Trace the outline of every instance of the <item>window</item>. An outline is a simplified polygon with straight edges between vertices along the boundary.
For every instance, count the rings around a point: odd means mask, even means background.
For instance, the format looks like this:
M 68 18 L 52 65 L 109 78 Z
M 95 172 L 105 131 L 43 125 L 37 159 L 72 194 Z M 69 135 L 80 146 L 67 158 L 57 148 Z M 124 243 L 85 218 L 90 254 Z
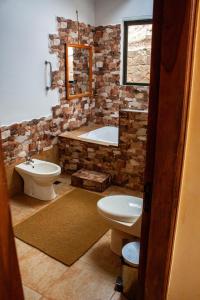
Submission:
M 123 61 L 123 84 L 126 85 L 145 85 L 143 86 L 149 85 L 150 75 L 150 67 L 151 49 L 152 27 L 152 20 L 146 20 L 124 21 L 124 38 Z

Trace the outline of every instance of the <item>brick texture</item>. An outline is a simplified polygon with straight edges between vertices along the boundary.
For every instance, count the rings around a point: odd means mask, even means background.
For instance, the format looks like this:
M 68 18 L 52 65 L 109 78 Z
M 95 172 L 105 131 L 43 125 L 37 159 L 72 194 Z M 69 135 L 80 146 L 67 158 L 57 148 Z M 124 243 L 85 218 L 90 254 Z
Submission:
M 119 142 L 119 147 L 101 145 L 64 137 L 59 137 L 59 153 L 63 172 L 72 173 L 82 168 L 90 170 L 103 172 L 111 175 L 113 183 L 119 185 L 128 187 L 136 191 L 143 192 L 143 181 L 145 162 L 146 144 L 147 112 L 140 112 L 124 110 L 120 111 Z

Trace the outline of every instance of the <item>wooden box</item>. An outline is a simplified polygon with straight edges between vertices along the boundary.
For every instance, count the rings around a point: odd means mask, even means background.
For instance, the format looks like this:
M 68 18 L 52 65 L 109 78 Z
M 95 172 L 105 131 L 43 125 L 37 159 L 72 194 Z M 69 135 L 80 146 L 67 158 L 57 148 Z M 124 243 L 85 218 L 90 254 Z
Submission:
M 109 185 L 110 187 L 111 180 L 111 176 L 108 174 L 98 172 L 94 171 L 86 170 L 87 169 L 82 169 L 72 174 L 71 179 L 71 184 L 74 186 L 83 188 L 94 191 L 99 192 L 103 192 Z

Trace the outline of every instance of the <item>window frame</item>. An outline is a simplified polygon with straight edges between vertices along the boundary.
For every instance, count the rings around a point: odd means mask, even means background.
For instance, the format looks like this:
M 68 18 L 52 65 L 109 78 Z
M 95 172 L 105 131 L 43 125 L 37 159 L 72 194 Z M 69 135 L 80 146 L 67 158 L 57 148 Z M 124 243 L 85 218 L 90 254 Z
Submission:
M 144 86 L 148 86 L 151 84 L 149 83 L 143 83 L 131 82 L 127 82 L 127 72 L 128 50 L 128 30 L 129 26 L 134 25 L 140 25 L 149 24 L 153 24 L 153 22 L 152 18 L 146 18 L 144 19 L 128 20 L 123 22 L 123 28 L 124 32 L 123 39 L 123 64 L 122 81 L 123 85 L 129 85 Z

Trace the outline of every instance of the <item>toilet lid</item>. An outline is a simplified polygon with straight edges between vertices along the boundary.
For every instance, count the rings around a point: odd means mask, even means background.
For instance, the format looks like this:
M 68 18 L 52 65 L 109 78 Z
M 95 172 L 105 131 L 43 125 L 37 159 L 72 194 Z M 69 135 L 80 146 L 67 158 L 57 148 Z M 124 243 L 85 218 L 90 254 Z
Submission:
M 102 214 L 106 217 L 123 222 L 131 223 L 141 215 L 142 211 L 142 206 L 143 200 L 140 198 L 131 196 L 121 195 L 115 195 L 113 196 L 108 196 L 103 198 L 98 201 L 97 206 L 101 214 Z

